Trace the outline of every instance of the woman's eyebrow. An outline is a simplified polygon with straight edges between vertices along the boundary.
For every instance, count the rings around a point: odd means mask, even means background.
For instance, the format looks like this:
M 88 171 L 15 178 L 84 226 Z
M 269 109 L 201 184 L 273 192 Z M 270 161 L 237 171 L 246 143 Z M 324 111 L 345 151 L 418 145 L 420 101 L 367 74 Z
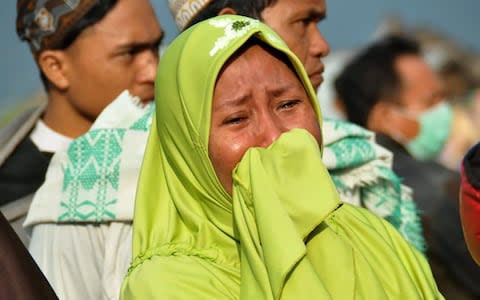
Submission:
M 283 83 L 273 87 L 267 89 L 268 93 L 274 96 L 280 96 L 286 93 L 287 92 L 304 90 L 303 86 L 298 82 L 290 81 L 288 82 L 283 82 Z
M 245 93 L 241 95 L 230 98 L 223 99 L 222 102 L 215 106 L 216 109 L 220 110 L 229 109 L 227 108 L 237 107 L 245 104 L 249 98 L 249 95 Z

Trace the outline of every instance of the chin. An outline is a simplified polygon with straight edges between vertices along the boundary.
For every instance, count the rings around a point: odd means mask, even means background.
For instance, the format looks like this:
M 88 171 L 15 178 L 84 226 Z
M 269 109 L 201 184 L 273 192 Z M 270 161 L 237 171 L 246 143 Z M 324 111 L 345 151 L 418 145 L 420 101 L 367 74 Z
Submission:
M 323 82 L 323 76 L 317 76 L 315 75 L 311 77 L 310 78 L 311 83 L 315 90 L 319 90 L 318 89 Z

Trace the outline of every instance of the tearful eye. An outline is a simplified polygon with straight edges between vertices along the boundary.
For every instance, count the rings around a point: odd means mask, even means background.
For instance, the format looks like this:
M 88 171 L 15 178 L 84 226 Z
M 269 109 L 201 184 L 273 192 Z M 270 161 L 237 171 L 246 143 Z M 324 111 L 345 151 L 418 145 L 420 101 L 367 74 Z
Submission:
M 223 124 L 228 125 L 234 125 L 239 124 L 246 120 L 248 118 L 241 116 L 237 116 L 239 117 L 234 117 L 228 118 L 224 120 Z
M 280 104 L 279 109 L 287 110 L 292 108 L 301 103 L 301 100 L 287 100 L 289 101 L 285 101 Z

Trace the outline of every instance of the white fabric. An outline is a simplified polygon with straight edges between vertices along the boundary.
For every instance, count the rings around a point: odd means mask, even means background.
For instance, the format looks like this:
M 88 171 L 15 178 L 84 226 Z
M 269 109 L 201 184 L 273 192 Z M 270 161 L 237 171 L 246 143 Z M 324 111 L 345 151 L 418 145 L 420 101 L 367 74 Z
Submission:
M 60 221 L 61 207 L 64 184 L 66 165 L 69 149 L 56 152 L 49 167 L 45 182 L 36 194 L 24 225 L 33 227 L 29 250 L 39 266 L 46 276 L 60 299 L 73 300 L 119 299 L 120 288 L 131 259 L 131 224 L 138 172 L 143 153 L 142 143 L 145 144 L 146 138 L 143 133 L 132 131 L 125 134 L 131 134 L 127 140 L 137 144 L 129 144 L 128 150 L 122 151 L 121 174 L 119 180 L 113 219 L 91 220 L 70 220 Z M 132 97 L 128 92 L 124 92 L 108 106 L 97 119 L 91 130 L 85 136 L 94 131 L 98 133 L 109 128 L 122 128 L 129 125 L 145 114 L 147 107 L 141 106 L 139 99 Z M 83 137 L 79 137 L 72 142 L 71 147 Z M 140 137 L 143 142 L 138 144 Z
M 42 120 L 38 120 L 31 134 L 30 133 L 30 138 L 40 151 L 54 153 L 58 151 L 66 151 L 72 139 L 57 132 L 48 127 Z
M 361 157 L 362 163 L 354 168 L 349 168 L 348 171 L 338 175 L 341 179 L 343 183 L 347 186 L 349 191 L 355 194 L 352 199 L 352 195 L 342 198 L 343 201 L 358 206 L 362 206 L 358 197 L 358 189 L 364 186 L 372 184 L 378 181 L 379 175 L 375 171 L 380 165 L 391 169 L 393 162 L 393 153 L 375 142 L 375 135 L 373 132 L 351 123 L 326 119 L 323 124 L 322 132 L 323 134 L 324 150 L 322 159 L 328 170 L 336 170 L 339 163 L 339 153 L 334 151 L 331 146 L 343 139 L 350 138 L 355 138 L 360 141 L 369 143 L 375 156 L 374 158 L 368 159 Z M 348 156 L 350 149 L 343 149 L 342 156 Z M 385 217 L 385 214 L 378 214 L 382 217 Z
M 41 224 L 34 227 L 29 249 L 40 268 L 61 300 L 82 300 L 119 299 L 121 285 L 123 278 L 127 271 L 131 258 L 131 238 L 132 228 L 130 223 L 113 222 L 115 223 L 97 225 L 91 224 Z

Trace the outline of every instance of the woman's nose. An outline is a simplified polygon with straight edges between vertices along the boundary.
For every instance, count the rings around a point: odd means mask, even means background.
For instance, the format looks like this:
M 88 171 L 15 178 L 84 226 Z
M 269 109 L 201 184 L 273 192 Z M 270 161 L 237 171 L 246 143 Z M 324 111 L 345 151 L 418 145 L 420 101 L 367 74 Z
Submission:
M 270 116 L 264 117 L 258 125 L 258 129 L 259 145 L 260 146 L 265 148 L 271 145 L 285 130 L 283 124 L 278 120 Z

